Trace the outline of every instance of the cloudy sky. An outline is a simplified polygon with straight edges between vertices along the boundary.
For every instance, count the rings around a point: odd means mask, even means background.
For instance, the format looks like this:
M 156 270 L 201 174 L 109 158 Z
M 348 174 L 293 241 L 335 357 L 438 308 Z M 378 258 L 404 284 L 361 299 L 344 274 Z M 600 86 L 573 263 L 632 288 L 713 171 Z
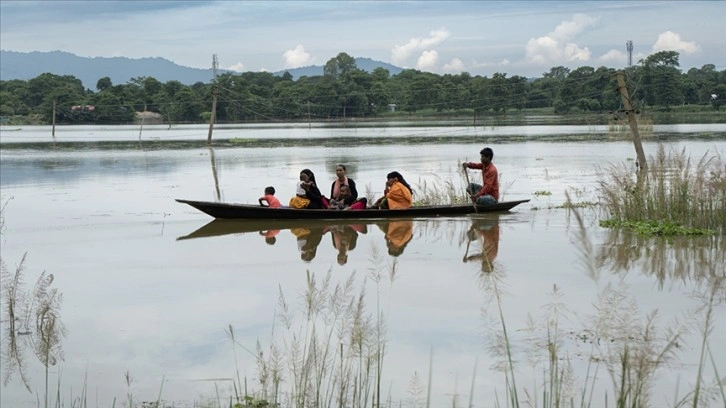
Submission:
M 713 63 L 720 70 L 726 69 L 726 27 L 723 23 L 726 12 L 726 2 L 662 1 L 414 1 L 160 1 L 27 1 L 1 0 L 0 5 L 0 46 L 3 50 L 27 52 L 60 50 L 86 57 L 162 57 L 181 65 L 198 68 L 211 68 L 213 54 L 217 54 L 220 67 L 240 71 L 273 71 L 310 65 L 321 65 L 342 51 L 354 57 L 366 57 L 404 67 L 439 73 L 458 73 L 465 71 L 475 75 L 489 75 L 500 71 L 510 75 L 538 76 L 557 65 L 575 68 L 583 65 L 619 68 L 627 65 L 626 41 L 633 40 L 634 47 L 633 62 L 662 49 L 679 51 L 682 70 Z

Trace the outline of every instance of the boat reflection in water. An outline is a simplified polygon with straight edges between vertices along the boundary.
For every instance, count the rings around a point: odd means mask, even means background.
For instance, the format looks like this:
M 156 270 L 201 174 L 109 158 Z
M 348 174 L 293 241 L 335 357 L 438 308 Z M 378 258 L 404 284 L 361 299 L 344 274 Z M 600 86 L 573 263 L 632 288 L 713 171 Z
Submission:
M 348 252 L 356 248 L 359 235 L 368 233 L 370 224 L 377 224 L 385 236 L 387 246 L 391 255 L 396 256 L 400 254 L 413 236 L 413 220 L 376 221 L 372 220 L 226 220 L 216 219 L 187 235 L 176 238 L 180 240 L 220 236 L 234 234 L 257 233 L 264 238 L 265 242 L 270 245 L 275 245 L 280 234 L 287 229 L 295 237 L 301 260 L 308 262 L 312 261 L 317 255 L 317 250 L 323 239 L 324 235 L 329 234 L 333 248 L 338 251 L 336 259 L 339 265 L 345 265 L 348 260 Z
M 331 246 L 337 251 L 336 260 L 339 265 L 348 264 L 349 252 L 357 248 L 360 235 L 369 235 L 374 224 L 383 236 L 388 255 L 395 257 L 403 255 L 406 249 L 414 239 L 414 235 L 426 241 L 436 241 L 447 236 L 453 246 L 455 236 L 463 237 L 459 241 L 460 246 L 467 236 L 468 240 L 464 262 L 481 262 L 483 272 L 490 272 L 494 269 L 493 262 L 497 255 L 499 242 L 499 215 L 487 215 L 486 218 L 460 219 L 416 219 L 354 220 L 226 220 L 216 219 L 187 235 L 176 238 L 180 240 L 250 233 L 260 235 L 268 245 L 279 245 L 278 240 L 289 232 L 293 235 L 302 261 L 309 262 L 315 259 L 325 235 L 330 235 Z M 469 253 L 472 241 L 481 242 L 481 250 L 474 249 Z M 414 234 L 414 223 L 418 232 Z M 372 235 L 380 236 L 378 232 Z

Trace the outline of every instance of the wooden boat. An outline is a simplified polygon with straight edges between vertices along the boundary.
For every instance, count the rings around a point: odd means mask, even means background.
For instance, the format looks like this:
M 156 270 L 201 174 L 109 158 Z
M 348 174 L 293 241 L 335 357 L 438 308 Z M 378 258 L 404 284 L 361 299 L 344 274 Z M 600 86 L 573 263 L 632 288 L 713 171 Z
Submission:
M 530 201 L 528 200 L 508 201 L 486 206 L 468 204 L 427 206 L 416 206 L 406 209 L 389 210 L 379 209 L 351 210 L 305 209 L 298 209 L 286 207 L 278 208 L 272 208 L 256 205 L 227 203 L 176 199 L 177 202 L 187 204 L 198 210 L 218 219 L 245 219 L 250 220 L 273 219 L 372 219 L 432 217 L 443 216 L 456 216 L 488 212 L 501 212 L 508 211 L 518 205 Z

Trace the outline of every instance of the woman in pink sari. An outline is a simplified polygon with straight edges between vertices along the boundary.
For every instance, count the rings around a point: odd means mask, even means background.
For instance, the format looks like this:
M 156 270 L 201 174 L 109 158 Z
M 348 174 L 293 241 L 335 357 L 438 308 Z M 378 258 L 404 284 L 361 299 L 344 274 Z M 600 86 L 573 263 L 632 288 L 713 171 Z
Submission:
M 336 167 L 336 179 L 331 186 L 330 203 L 335 204 L 330 206 L 327 208 L 336 209 L 349 209 L 353 210 L 360 209 L 365 209 L 367 205 L 367 200 L 364 198 L 358 199 L 358 190 L 357 192 L 355 181 L 347 176 L 346 166 L 342 164 L 338 164 Z M 340 188 L 347 185 L 347 188 Z

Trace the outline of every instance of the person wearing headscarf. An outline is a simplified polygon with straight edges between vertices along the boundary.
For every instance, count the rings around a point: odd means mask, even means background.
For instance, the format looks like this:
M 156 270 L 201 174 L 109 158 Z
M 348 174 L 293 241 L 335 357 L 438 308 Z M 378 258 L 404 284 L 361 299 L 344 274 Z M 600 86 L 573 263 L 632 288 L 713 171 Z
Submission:
M 314 173 L 308 169 L 303 169 L 300 174 L 300 187 L 305 193 L 305 197 L 310 203 L 304 208 L 311 209 L 320 209 L 327 208 L 323 201 L 323 198 L 316 182 Z
M 388 209 L 404 209 L 409 208 L 413 205 L 412 190 L 410 186 L 399 172 L 395 171 L 387 175 L 386 187 L 384 191 L 384 197 L 378 200 L 373 207 L 375 208 Z

